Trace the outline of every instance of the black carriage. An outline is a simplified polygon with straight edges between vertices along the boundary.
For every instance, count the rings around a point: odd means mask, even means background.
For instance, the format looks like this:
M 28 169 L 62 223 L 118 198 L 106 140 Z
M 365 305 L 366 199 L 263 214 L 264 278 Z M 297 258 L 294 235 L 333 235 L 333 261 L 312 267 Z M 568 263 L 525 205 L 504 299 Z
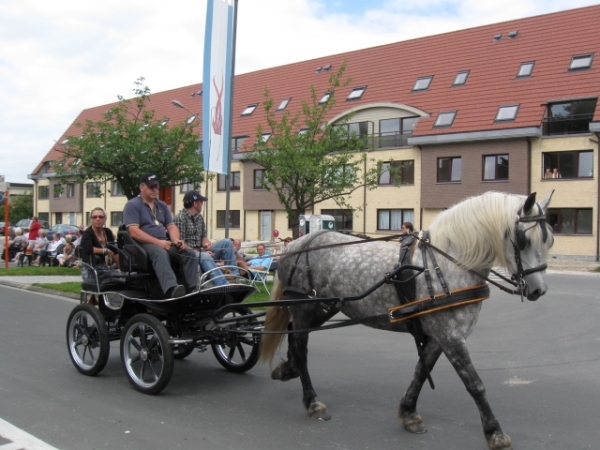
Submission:
M 93 282 L 83 282 L 80 302 L 69 315 L 66 332 L 69 355 L 77 370 L 85 375 L 94 376 L 102 371 L 108 360 L 111 341 L 119 340 L 121 361 L 130 383 L 136 390 L 148 394 L 157 394 L 167 386 L 171 378 L 175 359 L 184 359 L 196 349 L 203 350 L 210 346 L 219 363 L 229 371 L 241 373 L 251 369 L 258 362 L 260 335 L 251 332 L 261 327 L 256 318 L 262 313 L 254 314 L 246 305 L 238 305 L 255 290 L 244 278 L 228 275 L 229 285 L 213 287 L 208 273 L 199 274 L 198 284 L 199 290 L 178 298 L 164 298 L 144 248 L 132 239 L 124 228 L 118 231 L 118 244 L 109 248 L 119 254 L 121 270 L 104 275 L 91 265 L 85 267 L 93 273 Z M 218 309 L 231 304 L 237 304 L 225 313 L 219 313 Z

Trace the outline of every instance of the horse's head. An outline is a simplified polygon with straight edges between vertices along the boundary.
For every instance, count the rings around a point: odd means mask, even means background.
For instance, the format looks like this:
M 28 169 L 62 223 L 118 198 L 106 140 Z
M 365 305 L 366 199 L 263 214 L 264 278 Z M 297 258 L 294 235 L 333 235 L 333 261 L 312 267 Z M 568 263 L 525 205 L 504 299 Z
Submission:
M 533 301 L 544 295 L 547 290 L 546 273 L 548 252 L 553 243 L 553 237 L 551 229 L 547 223 L 545 213 L 554 191 L 540 202 L 536 202 L 536 193 L 530 194 L 519 210 L 515 219 L 514 228 L 507 233 L 506 246 L 506 254 L 513 254 L 514 258 L 508 258 L 512 265 L 511 270 L 512 276 L 527 299 Z

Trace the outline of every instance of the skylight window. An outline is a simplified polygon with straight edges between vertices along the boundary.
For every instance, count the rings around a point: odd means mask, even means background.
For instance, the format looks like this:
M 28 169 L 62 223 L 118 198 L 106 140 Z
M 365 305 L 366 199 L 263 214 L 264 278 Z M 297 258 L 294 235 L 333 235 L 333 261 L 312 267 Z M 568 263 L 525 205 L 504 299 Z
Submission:
M 301 135 L 307 134 L 306 133 L 308 132 L 308 128 L 301 128 L 298 132 L 299 137 Z
M 165 119 L 163 119 L 160 123 L 160 127 L 163 127 L 168 123 L 169 119 L 167 118 Z
M 291 98 L 286 98 L 282 100 L 277 109 L 277 111 L 281 111 L 285 109 L 291 100 Z
M 69 142 L 69 138 L 65 138 L 62 142 L 61 140 L 61 145 L 65 145 Z
M 458 72 L 454 80 L 453 85 L 454 86 L 463 85 L 465 84 L 469 74 L 469 71 L 461 71 L 463 72 Z
M 591 67 L 592 62 L 593 58 L 593 54 L 583 55 L 573 56 L 568 70 L 573 70 L 586 69 Z
M 190 116 L 186 122 L 187 125 L 191 125 L 189 124 L 193 123 L 197 116 L 196 114 L 192 114 L 194 115 Z
M 331 93 L 330 92 L 326 92 L 323 96 L 319 102 L 319 104 L 323 104 L 327 102 L 329 99 L 331 95 Z
M 456 115 L 456 111 L 448 111 L 450 112 L 445 112 L 439 113 L 437 118 L 434 124 L 434 127 L 448 127 L 452 125 Z
M 534 62 L 522 62 L 520 66 L 517 75 L 517 77 L 527 77 L 531 76 L 534 66 Z
M 267 142 L 271 136 L 271 133 L 263 133 L 261 137 L 262 142 Z
M 353 88 L 353 89 L 348 96 L 346 100 L 353 100 L 360 99 L 365 91 L 366 90 L 366 86 L 361 86 L 363 87 Z
M 418 78 L 413 88 L 413 91 L 422 90 L 427 90 L 429 87 L 432 80 L 433 76 L 427 76 L 429 77 L 424 77 Z
M 246 107 L 246 108 L 242 113 L 241 115 L 243 116 L 247 116 L 252 114 L 255 110 L 257 108 L 258 104 L 251 104 Z
M 515 119 L 520 105 L 510 105 L 508 106 L 501 106 L 498 110 L 497 115 L 494 121 L 509 121 Z

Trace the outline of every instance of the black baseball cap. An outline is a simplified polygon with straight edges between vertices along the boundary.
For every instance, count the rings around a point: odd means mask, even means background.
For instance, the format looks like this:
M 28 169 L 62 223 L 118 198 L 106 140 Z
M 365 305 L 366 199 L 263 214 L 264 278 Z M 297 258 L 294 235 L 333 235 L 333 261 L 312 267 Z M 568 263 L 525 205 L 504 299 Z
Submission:
M 153 186 L 159 184 L 159 180 L 157 175 L 148 173 L 150 174 L 148 174 L 143 175 L 140 179 L 140 183 L 144 183 L 148 186 Z
M 184 200 L 184 205 L 187 204 L 191 205 L 193 202 L 200 201 L 204 202 L 208 200 L 207 198 L 202 195 L 197 191 L 189 191 L 184 195 L 183 202 Z

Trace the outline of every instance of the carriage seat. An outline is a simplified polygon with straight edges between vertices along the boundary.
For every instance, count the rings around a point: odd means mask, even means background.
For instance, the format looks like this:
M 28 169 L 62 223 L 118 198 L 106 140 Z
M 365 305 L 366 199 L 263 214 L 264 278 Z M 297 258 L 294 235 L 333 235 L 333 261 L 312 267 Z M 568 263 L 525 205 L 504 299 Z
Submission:
M 132 238 L 125 224 L 121 224 L 118 229 L 117 236 L 117 247 L 123 251 L 125 257 L 125 261 L 120 261 L 121 269 L 130 272 L 154 273 L 151 262 L 145 249 L 140 243 Z

